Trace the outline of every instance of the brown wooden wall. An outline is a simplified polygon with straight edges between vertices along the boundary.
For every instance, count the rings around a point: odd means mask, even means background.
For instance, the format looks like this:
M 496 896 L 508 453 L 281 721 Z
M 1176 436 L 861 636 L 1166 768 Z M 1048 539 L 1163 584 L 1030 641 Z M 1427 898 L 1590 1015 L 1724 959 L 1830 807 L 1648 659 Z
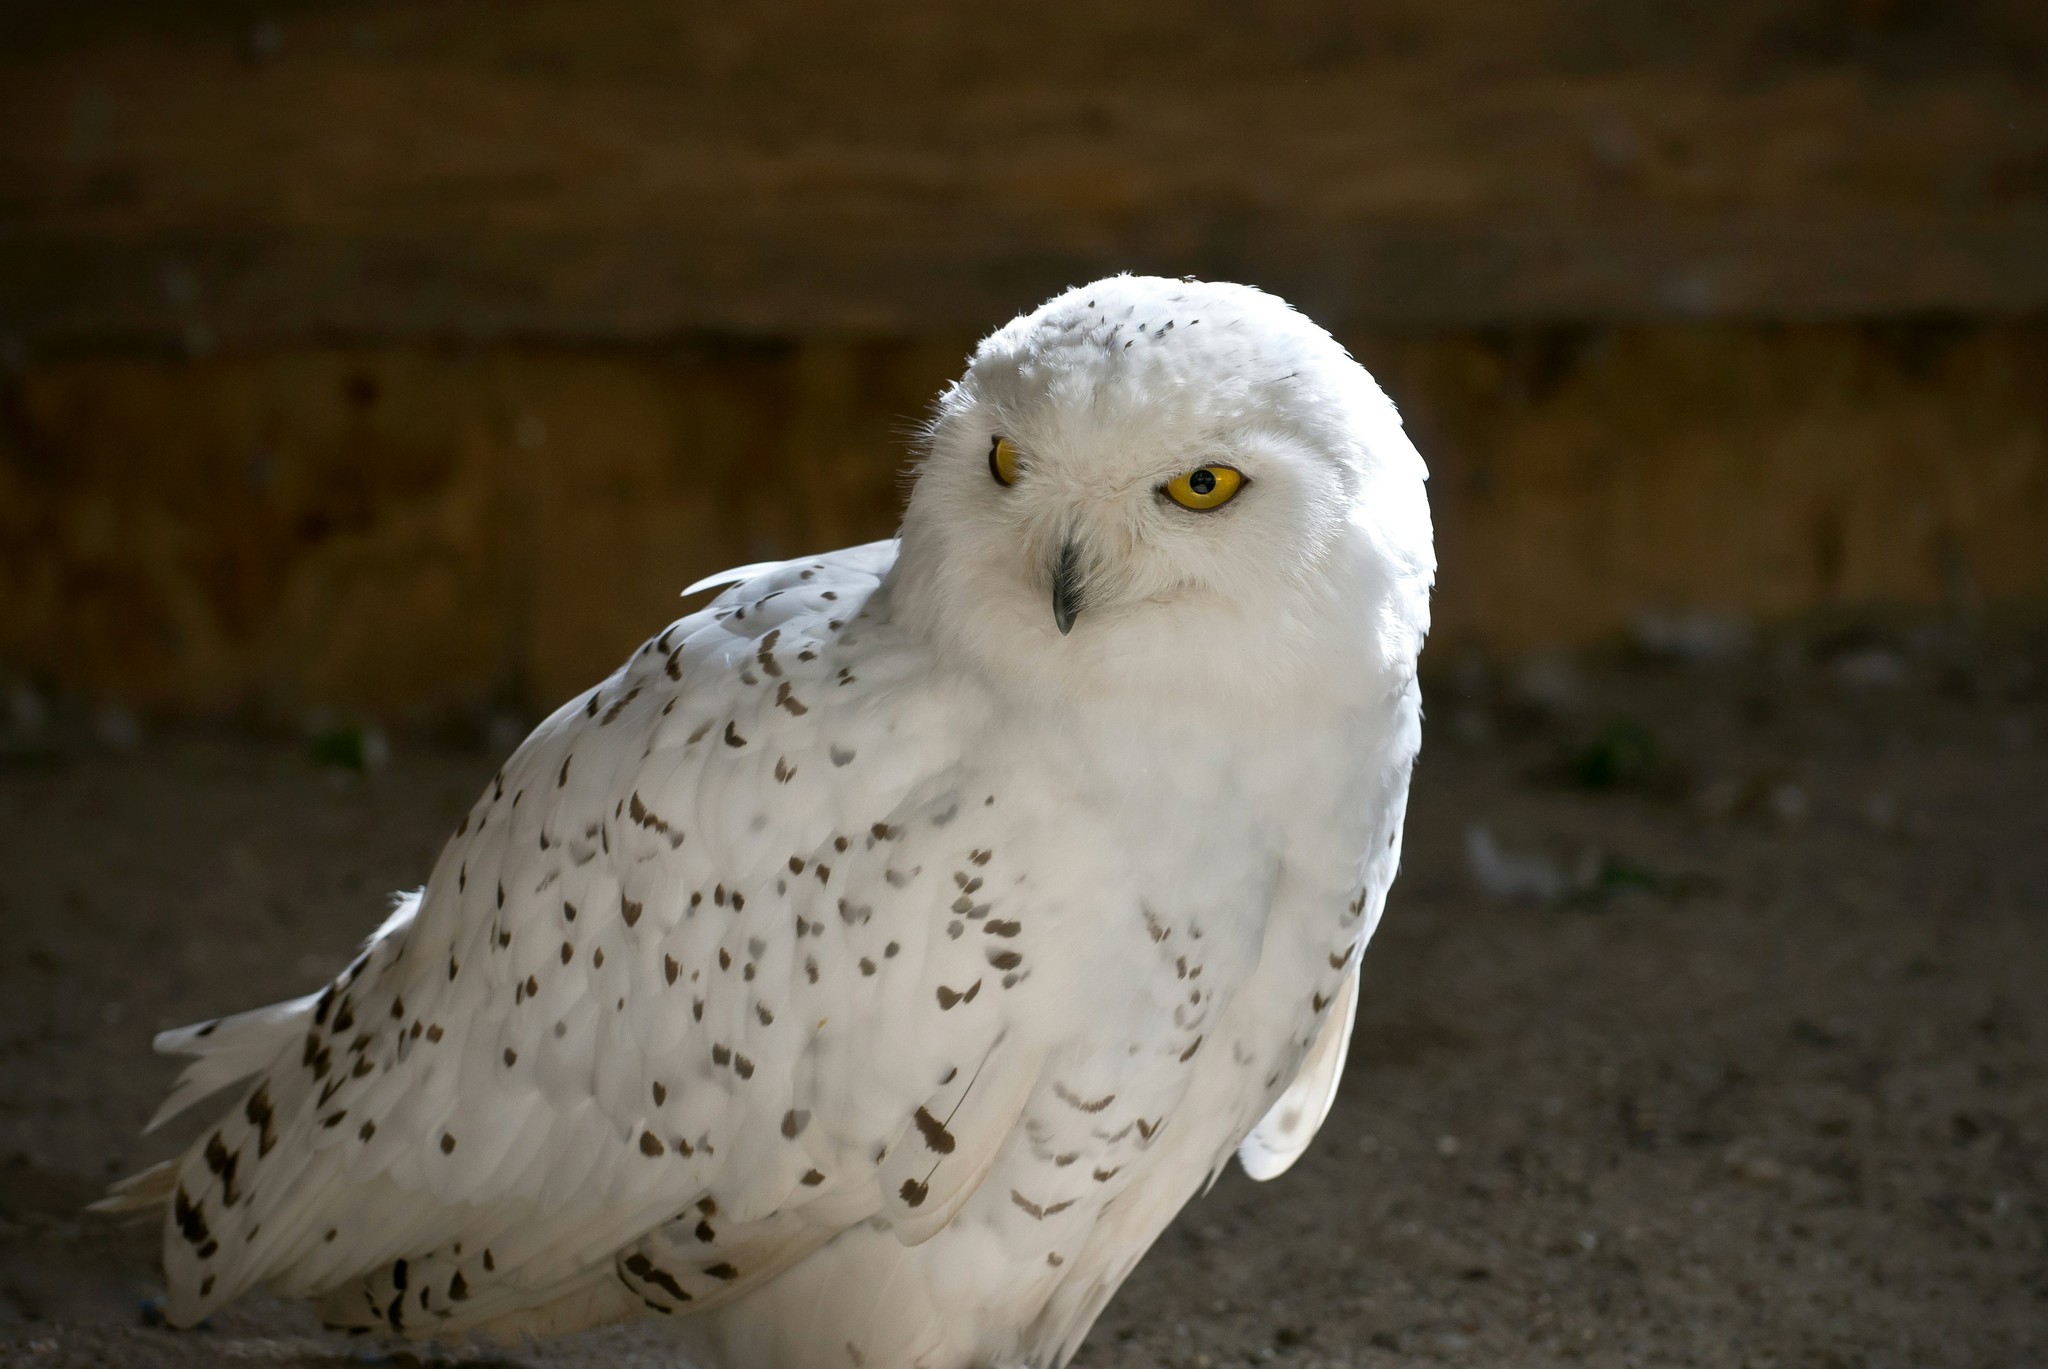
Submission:
M 1648 607 L 1784 615 L 1823 605 L 2048 597 L 2048 8 L 2028 0 L 1735 0 L 1713 5 L 1584 0 L 963 5 L 690 5 L 657 0 L 30 4 L 0 0 L 0 670 L 167 708 L 333 703 L 403 712 L 503 696 L 541 702 L 587 681 L 672 610 L 674 589 L 715 566 L 887 533 L 897 505 L 903 434 L 979 333 L 1061 287 L 1116 268 L 1235 277 L 1278 289 L 1351 340 L 1402 405 L 1433 463 L 1443 557 L 1439 635 L 1510 649 L 1612 633 Z
M 971 340 L 924 343 L 841 341 L 632 349 L 316 347 L 204 360 L 96 357 L 38 365 L 16 380 L 0 447 L 0 659 L 101 695 L 182 709 L 327 703 L 403 712 L 494 698 L 553 700 L 594 680 L 676 611 L 678 589 L 719 567 L 887 535 L 899 508 L 904 435 Z M 1514 651 L 1618 632 L 1644 611 L 1706 611 L 1769 618 L 1825 605 L 1993 603 L 2048 588 L 2048 325 L 1656 325 L 1357 340 L 1357 350 L 1396 396 L 1430 459 L 1442 561 L 1436 638 Z

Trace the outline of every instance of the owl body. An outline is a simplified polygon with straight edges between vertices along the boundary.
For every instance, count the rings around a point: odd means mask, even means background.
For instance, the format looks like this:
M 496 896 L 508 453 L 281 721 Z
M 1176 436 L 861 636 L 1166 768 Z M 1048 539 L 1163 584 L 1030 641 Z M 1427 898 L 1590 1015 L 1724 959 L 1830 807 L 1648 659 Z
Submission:
M 977 1190 L 929 1241 L 906 1247 L 888 1223 L 854 1225 L 762 1290 L 698 1320 L 697 1341 L 726 1364 L 850 1364 L 849 1344 L 870 1364 L 1062 1364 L 1136 1261 L 1185 1202 L 1202 1188 L 1295 1079 L 1321 1034 L 1348 1032 L 1356 960 L 1392 866 L 1418 720 L 1413 685 L 1389 680 L 1305 727 L 1307 699 L 1207 700 L 1194 709 L 1103 716 L 1087 728 L 979 709 L 960 744 L 984 793 L 960 809 L 953 847 L 994 853 L 987 864 L 962 866 L 974 891 L 946 907 L 946 937 L 959 916 L 967 947 L 1028 956 L 1019 970 L 992 974 L 971 960 L 954 981 L 998 992 L 1010 1035 L 1001 1043 L 1040 1062 Z M 961 1052 L 944 1049 L 921 1063 L 927 1073 L 962 1067 Z M 901 1125 L 885 1112 L 872 1142 Z M 1003 779 L 1040 798 L 1016 803 Z
M 162 1114 L 242 1079 L 240 1100 L 183 1159 L 116 1201 L 164 1200 L 170 1318 L 189 1323 L 254 1283 L 314 1299 L 327 1322 L 409 1337 L 562 1332 L 635 1315 L 673 1320 L 679 1346 L 704 1365 L 1062 1365 L 1158 1231 L 1236 1152 L 1259 1179 L 1289 1165 L 1322 1120 L 1343 1063 L 1361 956 L 1392 880 L 1420 717 L 1414 676 L 1431 566 L 1419 463 L 1371 381 L 1313 326 L 1256 292 L 1119 278 L 1065 298 L 992 338 L 941 410 L 902 539 L 732 574 L 718 599 L 649 639 L 616 674 L 542 723 L 465 816 L 420 893 L 406 897 L 352 965 L 318 995 L 165 1036 L 159 1046 L 198 1057 Z M 1275 362 L 1322 370 L 1319 408 L 1260 427 L 1259 386 L 1211 388 L 1203 442 L 1243 454 L 1246 512 L 1184 526 L 1155 485 L 1107 478 L 1133 421 L 1120 383 L 1156 390 L 1189 365 L 1249 369 Z M 1294 565 L 1205 583 L 1178 537 L 1251 537 L 1300 504 Z M 1221 335 L 1187 349 L 1145 319 L 1155 350 L 1134 361 L 1123 330 L 1155 302 Z M 964 461 L 992 436 L 1020 444 L 1023 461 Z M 1000 517 L 976 531 L 953 505 L 979 494 Z M 1167 427 L 1200 407 L 1167 384 Z M 1353 443 L 1320 466 L 1331 432 Z

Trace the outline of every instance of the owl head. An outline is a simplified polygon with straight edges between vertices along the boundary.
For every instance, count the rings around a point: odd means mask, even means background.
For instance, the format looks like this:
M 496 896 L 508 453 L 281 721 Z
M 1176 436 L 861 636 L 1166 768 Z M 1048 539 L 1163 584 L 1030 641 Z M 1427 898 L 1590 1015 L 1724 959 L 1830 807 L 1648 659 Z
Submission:
M 923 438 L 894 590 L 907 620 L 962 666 L 984 671 L 1002 687 L 1041 692 L 1135 690 L 1154 698 L 1278 687 L 1309 673 L 1411 665 L 1426 624 L 1426 595 L 1434 568 L 1424 466 L 1391 404 L 1370 376 L 1330 335 L 1275 296 L 1241 285 L 1122 275 L 1066 292 L 989 335 L 939 401 Z

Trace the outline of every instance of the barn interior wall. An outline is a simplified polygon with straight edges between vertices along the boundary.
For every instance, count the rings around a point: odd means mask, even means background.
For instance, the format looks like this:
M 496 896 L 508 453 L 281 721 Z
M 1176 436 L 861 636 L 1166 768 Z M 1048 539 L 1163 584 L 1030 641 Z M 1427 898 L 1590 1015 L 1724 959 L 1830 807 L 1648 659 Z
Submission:
M 131 705 L 184 712 L 336 706 L 403 716 L 492 702 L 538 705 L 583 688 L 677 612 L 679 589 L 715 569 L 890 535 L 900 509 L 916 424 L 973 339 L 713 339 L 635 346 L 309 346 L 192 358 L 97 353 L 31 364 L 7 380 L 0 421 L 0 659 L 37 681 Z M 1652 324 L 1352 336 L 1348 341 L 1395 398 L 1430 462 L 1441 559 L 1435 646 L 1509 654 L 1625 633 L 1647 613 L 1775 620 L 1823 609 L 1910 605 L 1965 610 L 2048 594 L 2048 326 L 2020 323 Z

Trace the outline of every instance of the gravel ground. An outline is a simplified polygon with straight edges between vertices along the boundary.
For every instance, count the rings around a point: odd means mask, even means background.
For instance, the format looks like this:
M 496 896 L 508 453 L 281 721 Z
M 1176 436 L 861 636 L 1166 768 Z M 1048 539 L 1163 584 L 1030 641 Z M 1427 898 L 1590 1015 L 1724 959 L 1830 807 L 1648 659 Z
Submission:
M 1408 864 L 1365 968 L 1365 994 L 1343 1097 L 1305 1161 L 1269 1186 L 1232 1174 L 1180 1218 L 1105 1315 L 1078 1362 L 1086 1369 L 1238 1365 L 1683 1365 L 1842 1368 L 2048 1365 L 2048 654 L 2039 635 L 1969 640 L 1929 630 L 1764 644 L 1720 665 L 1534 662 L 1508 676 L 1443 662 L 1411 815 Z M 361 778 L 318 768 L 298 741 L 237 732 L 72 726 L 61 717 L 0 754 L 0 1361 L 30 1365 L 359 1365 L 374 1350 L 321 1335 L 302 1309 L 252 1298 L 189 1334 L 150 1326 L 154 1232 L 81 1214 L 105 1181 L 170 1152 L 137 1134 L 171 1074 L 146 1048 L 151 1030 L 298 993 L 339 966 L 395 888 L 414 883 L 497 757 L 483 749 L 400 736 L 392 763 Z M 633 1327 L 462 1362 L 537 1367 L 668 1363 L 657 1327 Z

